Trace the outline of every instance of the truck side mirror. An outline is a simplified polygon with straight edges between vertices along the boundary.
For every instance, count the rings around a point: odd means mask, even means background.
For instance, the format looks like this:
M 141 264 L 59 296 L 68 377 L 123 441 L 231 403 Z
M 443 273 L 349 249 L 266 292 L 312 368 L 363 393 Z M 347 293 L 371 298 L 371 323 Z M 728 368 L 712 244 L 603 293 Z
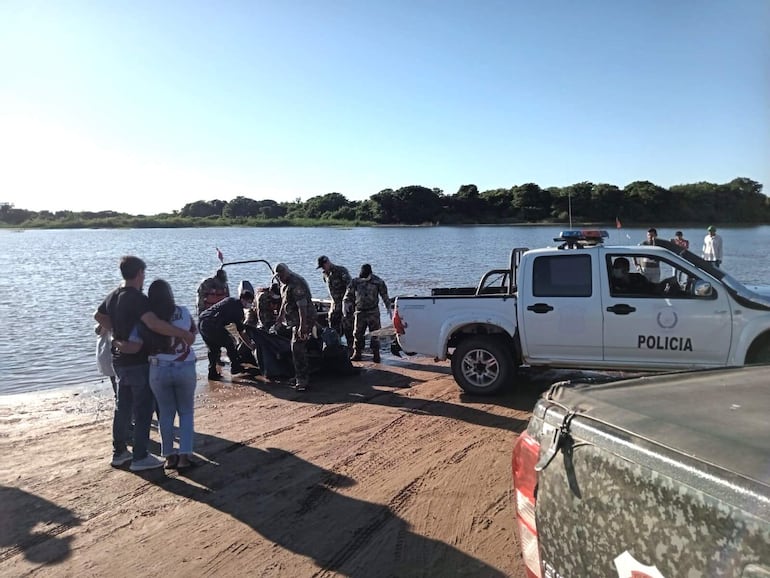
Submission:
M 713 293 L 713 289 L 710 282 L 701 280 L 698 280 L 694 282 L 693 294 L 698 297 L 711 297 Z

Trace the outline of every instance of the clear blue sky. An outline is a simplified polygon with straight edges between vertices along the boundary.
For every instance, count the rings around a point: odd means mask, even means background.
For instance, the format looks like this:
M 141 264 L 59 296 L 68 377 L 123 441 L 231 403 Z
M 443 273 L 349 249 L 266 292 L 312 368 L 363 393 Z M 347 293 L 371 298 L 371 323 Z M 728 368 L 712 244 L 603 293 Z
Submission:
M 482 190 L 533 182 L 545 187 L 589 181 L 623 185 L 645 179 L 663 186 L 700 181 L 725 182 L 742 175 L 770 186 L 770 0 L 523 1 L 399 0 L 262 0 L 225 2 L 4 0 L 0 5 L 0 201 L 31 210 L 113 210 L 147 214 L 175 210 L 192 201 L 244 197 L 282 201 L 339 191 L 349 199 L 365 199 L 382 189 L 418 184 L 455 194 L 460 185 L 474 183 Z

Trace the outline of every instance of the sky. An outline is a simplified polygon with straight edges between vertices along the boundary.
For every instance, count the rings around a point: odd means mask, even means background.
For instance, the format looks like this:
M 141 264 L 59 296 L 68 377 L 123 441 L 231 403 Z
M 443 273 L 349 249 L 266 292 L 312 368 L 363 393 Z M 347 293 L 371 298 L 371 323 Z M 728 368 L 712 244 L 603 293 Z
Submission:
M 640 179 L 664 186 L 703 181 L 723 183 L 742 176 L 761 182 L 770 194 L 770 2 L 766 0 L 550 0 L 390 0 L 378 2 L 355 0 L 144 1 L 4 0 L 0 3 L 0 201 L 28 210 L 117 211 L 148 215 L 177 210 L 194 201 L 243 197 L 289 201 L 337 192 L 352 200 L 364 200 L 383 189 L 417 184 L 455 194 L 460 186 L 473 183 L 482 191 L 533 182 L 547 188 L 587 181 L 623 186 Z

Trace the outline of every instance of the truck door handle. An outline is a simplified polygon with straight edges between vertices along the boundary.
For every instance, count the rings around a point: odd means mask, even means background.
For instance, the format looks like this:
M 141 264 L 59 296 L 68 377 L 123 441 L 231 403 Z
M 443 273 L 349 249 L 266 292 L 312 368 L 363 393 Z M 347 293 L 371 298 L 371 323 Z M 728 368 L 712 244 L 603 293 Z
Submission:
M 607 308 L 607 311 L 620 315 L 626 315 L 632 312 L 636 311 L 636 308 L 626 304 L 618 304 Z
M 536 303 L 538 304 L 531 305 L 527 307 L 527 310 L 540 314 L 546 313 L 553 310 L 555 308 L 545 303 Z

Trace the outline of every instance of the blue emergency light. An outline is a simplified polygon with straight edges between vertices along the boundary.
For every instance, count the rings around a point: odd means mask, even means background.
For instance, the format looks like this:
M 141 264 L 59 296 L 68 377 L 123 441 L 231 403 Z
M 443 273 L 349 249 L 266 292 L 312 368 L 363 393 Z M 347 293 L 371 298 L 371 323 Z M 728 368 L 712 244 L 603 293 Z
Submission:
M 564 243 L 558 248 L 580 248 L 584 246 L 596 245 L 602 243 L 604 238 L 608 238 L 610 234 L 605 230 L 566 230 L 560 232 L 559 237 L 554 238 L 554 241 Z
M 553 240 L 564 241 L 568 240 L 575 241 L 596 241 L 600 242 L 604 238 L 608 238 L 610 234 L 605 230 L 564 230 L 566 231 L 561 231 L 559 237 Z

